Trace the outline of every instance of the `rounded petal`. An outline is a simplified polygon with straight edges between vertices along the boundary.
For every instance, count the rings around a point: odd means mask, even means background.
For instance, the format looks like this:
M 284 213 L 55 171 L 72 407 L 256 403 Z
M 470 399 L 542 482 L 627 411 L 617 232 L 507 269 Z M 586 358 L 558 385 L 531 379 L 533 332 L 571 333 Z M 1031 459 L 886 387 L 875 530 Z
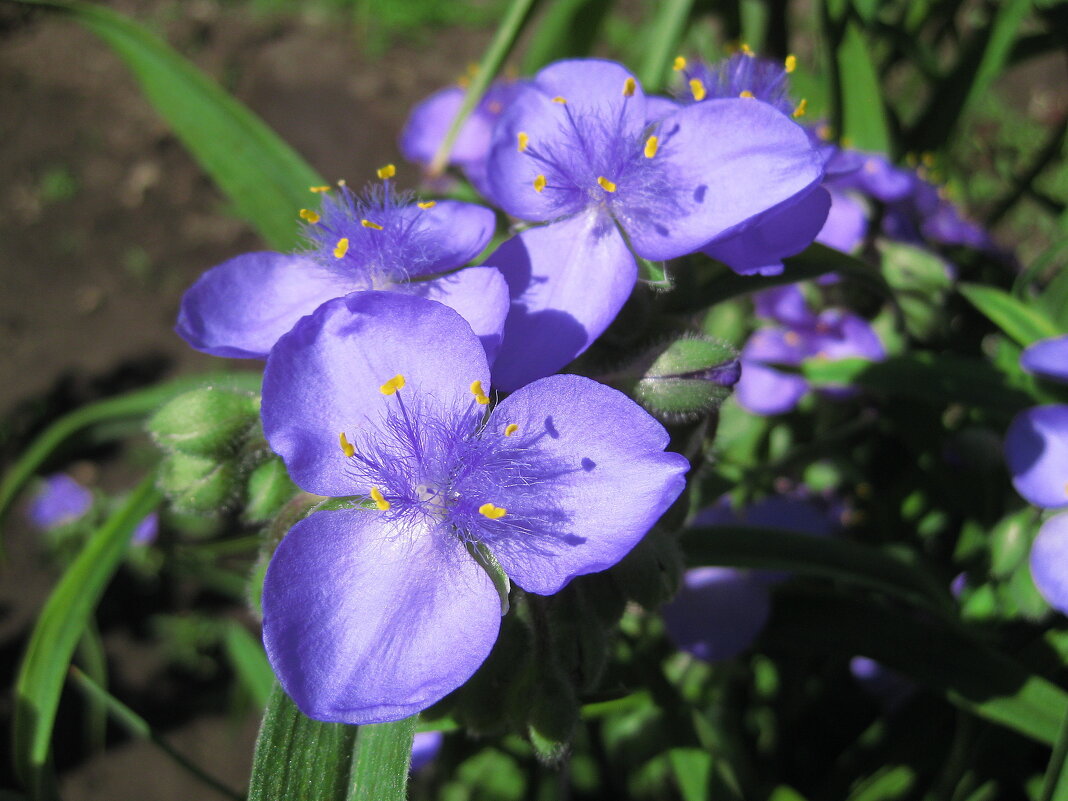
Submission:
M 826 220 L 815 240 L 821 243 L 846 253 L 851 252 L 862 243 L 868 229 L 868 212 L 860 202 L 848 194 L 831 191 L 831 206 Z
M 614 223 L 595 212 L 526 231 L 504 242 L 485 262 L 498 267 L 510 287 L 511 307 L 505 327 L 504 341 L 494 367 L 494 386 L 509 392 L 535 379 L 550 375 L 579 355 L 607 328 L 627 300 L 637 280 L 637 266 Z
M 781 414 L 791 411 L 808 389 L 808 383 L 802 376 L 784 373 L 756 362 L 742 360 L 742 375 L 735 387 L 735 396 L 739 404 L 748 411 L 761 415 L 770 415 Z
M 1064 382 L 1068 382 L 1068 334 L 1036 342 L 1025 349 L 1020 358 L 1020 364 L 1023 369 L 1036 374 L 1043 378 Z
M 409 288 L 413 293 L 441 303 L 457 311 L 471 326 L 474 332 L 480 339 L 486 352 L 488 361 L 492 364 L 502 340 L 503 330 L 510 305 L 508 287 L 501 273 L 493 267 L 472 267 L 457 271 L 430 281 L 410 284 Z
M 434 760 L 441 748 L 444 738 L 442 731 L 427 731 L 425 732 L 417 732 L 414 737 L 411 754 L 410 771 L 414 773 L 420 770 Z
M 295 525 L 279 545 L 267 570 L 263 588 L 264 642 L 269 660 L 282 685 L 304 714 L 316 720 L 360 724 L 397 720 L 421 711 L 466 681 L 486 658 L 496 640 L 500 623 L 500 599 L 487 573 L 470 557 L 459 540 L 408 527 L 397 528 L 375 511 L 356 510 L 316 513 Z
M 818 357 L 830 359 L 839 359 L 857 357 L 878 361 L 885 359 L 886 351 L 878 335 L 867 320 L 857 315 L 839 310 L 834 309 L 821 312 L 815 334 L 811 335 L 811 347 Z
M 829 193 L 821 187 L 816 187 L 808 194 L 796 196 L 760 217 L 755 223 L 731 235 L 720 238 L 700 250 L 706 254 L 722 262 L 738 273 L 744 275 L 754 274 L 769 275 L 778 274 L 783 271 L 782 259 L 799 253 L 812 243 L 827 218 L 831 202 Z
M 768 318 L 787 326 L 798 328 L 808 328 L 816 326 L 817 317 L 810 309 L 802 291 L 797 284 L 787 284 L 758 292 L 753 295 L 754 309 L 758 316 Z
M 401 133 L 400 148 L 405 158 L 416 163 L 427 164 L 432 160 L 462 104 L 465 92 L 462 87 L 448 87 L 432 94 L 414 107 Z M 481 113 L 476 109 L 468 118 L 460 130 L 450 154 L 450 161 L 457 164 L 465 164 L 486 159 L 488 152 L 494 117 Z
M 441 200 L 429 209 L 417 211 L 420 235 L 433 243 L 434 260 L 426 264 L 421 272 L 426 273 L 442 272 L 466 265 L 482 252 L 491 239 L 496 227 L 496 218 L 491 209 L 479 205 L 457 201 Z
M 723 99 L 698 102 L 664 118 L 658 129 L 660 148 L 656 156 L 678 191 L 664 202 L 663 213 L 637 215 L 622 221 L 638 255 L 655 260 L 673 258 L 691 252 L 717 238 L 730 235 L 762 214 L 798 196 L 806 195 L 822 178 L 822 160 L 802 128 L 767 104 L 741 99 Z
M 803 359 L 815 354 L 814 335 L 809 332 L 802 333 L 798 331 L 774 327 L 759 329 L 752 334 L 744 347 L 741 355 L 747 366 L 751 362 L 761 362 L 794 366 L 799 365 Z
M 28 507 L 27 516 L 32 524 L 42 530 L 48 530 L 75 521 L 87 513 L 92 506 L 93 500 L 92 492 L 66 473 L 56 473 L 46 478 Z
M 510 578 L 523 589 L 538 594 L 554 594 L 576 576 L 603 570 L 615 564 L 627 554 L 682 492 L 689 464 L 682 455 L 664 451 L 669 435 L 661 425 L 623 393 L 578 375 L 557 375 L 533 383 L 512 394 L 494 410 L 491 425 L 516 424 L 523 439 L 543 459 L 555 465 L 552 480 L 546 480 L 543 501 L 553 508 L 537 537 L 503 537 L 487 543 Z M 509 497 L 504 497 L 501 505 L 508 509 Z
M 766 584 L 755 579 L 750 572 L 723 567 L 705 567 L 688 570 L 685 575 L 683 586 L 676 598 L 664 607 L 661 612 L 668 635 L 677 647 L 702 660 L 715 661 L 730 659 L 748 648 L 765 627 L 771 612 L 770 591 Z
M 534 84 L 550 98 L 562 97 L 573 111 L 579 114 L 595 112 L 606 117 L 617 118 L 622 117 L 632 124 L 623 127 L 644 126 L 646 119 L 645 96 L 641 86 L 633 74 L 619 63 L 598 59 L 576 59 L 556 61 L 535 74 Z M 624 94 L 624 88 L 628 81 L 634 81 L 630 96 Z
M 1042 525 L 1032 547 L 1030 558 L 1030 570 L 1036 586 L 1043 597 L 1056 609 L 1062 613 L 1068 614 L 1068 513 L 1054 515 Z
M 1056 404 L 1025 409 L 1014 418 L 1005 436 L 1005 455 L 1014 486 L 1021 496 L 1031 503 L 1044 508 L 1056 508 L 1068 505 L 1068 405 Z
M 272 350 L 264 374 L 262 414 L 265 435 L 272 448 L 282 457 L 294 481 L 306 491 L 333 497 L 366 492 L 347 472 L 347 461 L 338 443 L 340 432 L 353 433 L 363 426 L 379 424 L 389 399 L 379 388 L 399 373 L 407 381 L 400 397 L 412 392 L 435 396 L 443 407 L 466 409 L 471 399 L 469 384 L 478 379 L 488 388 L 489 370 L 483 346 L 466 321 L 450 308 L 433 301 L 399 292 L 359 292 L 324 304 L 314 314 L 301 320 Z
M 207 271 L 183 296 L 176 329 L 177 333 L 195 349 L 213 355 L 232 358 L 264 358 L 279 338 L 293 327 L 300 318 L 312 312 L 322 303 L 359 288 L 356 282 L 347 283 L 342 275 L 325 270 L 304 256 L 267 252 L 256 252 L 235 257 Z

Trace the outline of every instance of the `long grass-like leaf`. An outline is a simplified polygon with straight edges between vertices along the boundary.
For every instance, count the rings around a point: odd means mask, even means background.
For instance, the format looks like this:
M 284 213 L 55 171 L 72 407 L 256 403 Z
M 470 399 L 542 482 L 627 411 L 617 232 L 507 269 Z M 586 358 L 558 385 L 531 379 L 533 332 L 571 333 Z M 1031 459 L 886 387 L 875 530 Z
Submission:
M 355 755 L 351 774 L 348 801 L 361 801 L 368 798 L 377 801 L 405 801 L 412 745 L 417 715 L 399 721 L 361 726 L 357 734 Z
M 1033 304 L 1029 304 L 1012 296 L 1008 293 L 993 287 L 976 284 L 961 284 L 959 290 L 966 299 L 1005 333 L 1020 345 L 1025 347 L 1040 339 L 1055 336 L 1061 333 L 1060 328 Z

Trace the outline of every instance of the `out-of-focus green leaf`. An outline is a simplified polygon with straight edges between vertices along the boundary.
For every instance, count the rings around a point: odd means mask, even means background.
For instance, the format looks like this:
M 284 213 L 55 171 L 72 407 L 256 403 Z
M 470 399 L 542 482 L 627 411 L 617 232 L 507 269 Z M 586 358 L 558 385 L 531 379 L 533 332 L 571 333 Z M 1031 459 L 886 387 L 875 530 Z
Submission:
M 101 37 L 130 68 L 154 108 L 164 117 L 181 141 L 229 199 L 240 216 L 250 222 L 274 249 L 287 249 L 298 243 L 297 211 L 313 200 L 308 187 L 323 184 L 323 180 L 305 161 L 254 114 L 163 41 L 132 20 L 101 5 L 77 1 L 23 0 L 64 12 Z
M 976 284 L 962 284 L 958 287 L 962 295 L 977 309 L 987 317 L 1007 335 L 1023 347 L 1027 346 L 1041 339 L 1054 336 L 1062 333 L 1059 327 L 1034 304 L 1028 304 L 997 288 Z
M 557 59 L 583 57 L 589 55 L 605 15 L 612 7 L 610 0 L 563 0 L 547 5 L 525 50 L 520 68 L 521 74 L 530 75 Z
M 836 53 L 836 59 L 842 106 L 842 141 L 856 149 L 881 153 L 891 153 L 890 140 L 879 78 L 871 59 L 871 47 L 860 27 L 853 22 L 848 22 Z
M 858 787 L 848 796 L 848 801 L 892 801 L 906 797 L 911 791 L 916 783 L 917 777 L 915 771 L 911 767 L 903 765 L 888 765 L 880 768 L 873 774 L 860 782 Z
M 212 386 L 231 387 L 248 391 L 258 391 L 263 377 L 258 373 L 213 373 L 204 375 L 183 377 L 172 381 L 97 402 L 80 408 L 54 422 L 27 447 L 20 458 L 6 473 L 0 486 L 0 521 L 8 510 L 17 494 L 49 456 L 71 437 L 85 428 L 101 423 L 146 416 L 171 398 L 199 386 Z
M 1068 717 L 1066 717 L 1062 725 L 1060 733 L 1054 747 L 1043 782 L 1042 791 L 1038 801 L 1054 801 L 1068 797 Z
M 347 801 L 351 762 L 357 727 L 311 720 L 301 713 L 279 685 L 275 685 L 269 700 L 255 749 L 248 797 L 249 801 L 278 801 L 282 799 L 299 799 L 303 801 Z
M 91 537 L 82 551 L 66 571 L 47 601 L 38 619 L 19 670 L 15 690 L 14 746 L 16 770 L 34 798 L 47 797 L 51 783 L 49 764 L 51 738 L 61 690 L 75 649 L 103 592 L 121 561 L 135 526 L 158 505 L 161 499 L 155 488 L 154 475 L 144 480 L 122 505 Z
M 413 739 L 417 716 L 412 716 L 399 721 L 359 726 L 348 796 L 349 801 L 362 801 L 369 798 L 378 801 L 405 801 Z
M 650 35 L 645 47 L 644 56 L 637 72 L 638 77 L 645 91 L 650 94 L 661 90 L 676 52 L 694 0 L 663 0 L 659 4 L 655 15 L 650 24 Z
M 712 756 L 707 750 L 696 748 L 673 748 L 668 751 L 668 755 L 677 785 L 684 801 L 708 801 L 712 768 Z
M 224 644 L 227 655 L 243 685 L 250 691 L 256 704 L 261 707 L 266 707 L 275 682 L 273 672 L 267 660 L 262 644 L 237 622 L 230 622 L 225 633 Z
M 797 587 L 778 593 L 772 618 L 763 638 L 775 648 L 801 649 L 806 655 L 818 650 L 847 658 L 857 655 L 867 656 L 931 688 L 945 692 L 952 703 L 1049 746 L 1057 740 L 1063 718 L 1068 712 L 1068 695 L 1056 685 L 1031 673 L 1017 662 L 972 638 L 963 628 L 928 617 L 904 613 L 900 607 L 838 593 L 812 592 Z

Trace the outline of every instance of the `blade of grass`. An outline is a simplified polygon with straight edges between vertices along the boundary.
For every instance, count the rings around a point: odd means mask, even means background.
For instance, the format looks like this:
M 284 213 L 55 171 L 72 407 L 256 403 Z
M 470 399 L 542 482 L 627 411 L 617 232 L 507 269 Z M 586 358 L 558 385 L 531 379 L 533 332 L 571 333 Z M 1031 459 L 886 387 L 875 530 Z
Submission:
M 1028 303 L 994 287 L 975 284 L 959 284 L 959 291 L 972 305 L 1019 345 L 1025 347 L 1041 339 L 1059 335 L 1061 331 L 1057 324 L 1040 311 L 1036 304 Z
M 361 801 L 368 798 L 377 801 L 405 801 L 406 789 L 415 727 L 418 716 L 412 716 L 399 721 L 360 726 L 357 734 L 348 801 Z
M 645 91 L 650 94 L 661 90 L 676 52 L 685 24 L 688 19 L 694 0 L 665 0 L 660 3 L 655 17 L 651 23 L 651 30 L 644 57 L 638 70 L 637 75 Z
M 153 731 L 149 723 L 118 699 L 111 695 L 77 667 L 71 666 L 69 673 L 74 684 L 86 697 L 90 702 L 102 705 L 116 722 L 120 726 L 135 738 L 151 742 L 178 765 L 200 781 L 222 794 L 237 801 L 244 801 L 244 795 L 240 794 L 209 774 L 179 752 Z
M 124 504 L 95 532 L 56 585 L 37 620 L 19 670 L 15 686 L 14 747 L 16 771 L 35 799 L 46 794 L 51 778 L 48 768 L 52 733 L 63 683 L 75 649 L 103 592 L 120 564 L 135 526 L 160 504 L 161 497 L 155 487 L 153 475 L 149 475 L 130 495 Z
M 267 705 L 275 682 L 273 673 L 260 641 L 252 636 L 241 624 L 234 621 L 227 626 L 224 641 L 224 645 L 227 655 L 241 682 L 250 692 L 256 704 L 263 708 Z

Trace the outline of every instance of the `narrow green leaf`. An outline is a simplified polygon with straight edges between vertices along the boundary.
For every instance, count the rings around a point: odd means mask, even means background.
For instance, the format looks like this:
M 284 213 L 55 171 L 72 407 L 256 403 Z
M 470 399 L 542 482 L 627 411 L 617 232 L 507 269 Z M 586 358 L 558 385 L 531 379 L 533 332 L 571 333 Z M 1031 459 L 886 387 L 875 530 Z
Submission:
M 97 685 L 107 688 L 107 663 L 103 643 L 94 620 L 90 620 L 77 646 L 75 660 L 81 665 L 85 672 Z M 89 698 L 86 713 L 86 737 L 89 749 L 93 751 L 104 751 L 106 740 L 107 706 L 97 699 Z
M 683 801 L 708 801 L 710 790 L 710 781 L 712 770 L 712 755 L 707 751 L 697 748 L 673 748 L 668 751 L 668 757 Z
M 14 721 L 14 744 L 16 769 L 33 796 L 40 797 L 50 782 L 48 769 L 51 738 L 61 690 L 75 649 L 103 592 L 121 561 L 135 526 L 160 503 L 161 499 L 155 488 L 154 476 L 149 476 L 134 490 L 126 501 L 91 537 L 84 548 L 64 574 L 47 601 L 38 619 L 19 670 L 15 691 L 17 704 Z
M 313 721 L 302 714 L 279 685 L 275 685 L 269 700 L 255 749 L 248 797 L 249 801 L 278 801 L 282 799 L 300 799 L 304 801 L 345 801 L 348 797 L 347 790 L 353 746 L 358 727 Z
M 213 777 L 173 748 L 153 731 L 149 723 L 118 699 L 113 696 L 83 672 L 72 666 L 70 670 L 70 675 L 75 684 L 87 697 L 91 702 L 102 705 L 117 723 L 133 736 L 151 742 L 181 767 L 199 780 L 224 795 L 237 801 L 243 801 L 244 797 Z
M 1055 336 L 1061 333 L 1059 327 L 1034 304 L 1029 304 L 997 288 L 976 284 L 961 284 L 958 288 L 964 297 L 1008 336 L 1024 347 L 1040 339 Z
M 225 635 L 224 644 L 227 655 L 241 682 L 251 693 L 256 704 L 265 708 L 269 700 L 275 681 L 273 672 L 267 659 L 261 642 L 250 634 L 241 624 L 234 621 L 228 625 Z
M 2 520 L 16 496 L 47 458 L 72 436 L 91 426 L 120 420 L 147 416 L 168 400 L 198 386 L 220 386 L 259 391 L 262 376 L 258 373 L 212 373 L 204 375 L 182 377 L 168 382 L 100 401 L 80 408 L 54 422 L 27 447 L 20 458 L 8 471 L 0 484 L 0 520 Z
M 1057 740 L 1063 719 L 1068 712 L 1068 695 L 1056 685 L 1033 674 L 1016 661 L 977 641 L 961 626 L 924 616 L 903 614 L 899 607 L 838 593 L 816 592 L 795 587 L 779 591 L 772 618 L 763 638 L 772 647 L 798 649 L 810 655 L 815 649 L 847 658 L 861 654 L 901 672 L 921 684 L 945 693 L 951 702 L 976 714 L 1049 746 Z
M 1051 756 L 1043 782 L 1041 794 L 1038 801 L 1054 801 L 1061 799 L 1068 798 L 1068 759 L 1068 717 L 1065 717 Z
M 405 801 L 406 789 L 415 727 L 418 715 L 398 721 L 360 726 L 357 734 L 355 755 L 347 801 L 362 801 L 367 798 L 377 801 Z
M 661 90 L 671 64 L 675 56 L 681 36 L 693 4 L 693 0 L 664 0 L 658 4 L 658 9 L 651 23 L 650 35 L 646 45 L 644 57 L 638 70 L 637 75 L 645 91 L 650 94 Z
M 311 201 L 308 187 L 324 183 L 315 171 L 253 113 L 163 41 L 137 23 L 103 6 L 73 0 L 22 0 L 56 9 L 69 15 L 102 38 L 130 68 L 154 108 L 165 118 L 175 133 L 228 198 L 240 216 L 250 222 L 274 249 L 287 249 L 298 243 L 297 211 Z
M 836 53 L 836 59 L 842 106 L 842 140 L 849 143 L 850 148 L 881 153 L 891 153 L 891 145 L 878 75 L 871 58 L 871 47 L 860 27 L 855 22 L 848 22 Z
M 611 0 L 561 0 L 547 5 L 525 50 L 520 67 L 521 73 L 525 75 L 533 74 L 548 64 L 558 59 L 583 57 L 590 53 L 605 16 L 612 6 Z
M 691 528 L 682 533 L 681 546 L 689 566 L 719 565 L 781 571 L 848 581 L 939 612 L 948 611 L 951 603 L 948 595 L 931 575 L 898 555 L 844 539 L 816 537 L 789 531 L 761 527 L 717 525 L 713 527 Z

